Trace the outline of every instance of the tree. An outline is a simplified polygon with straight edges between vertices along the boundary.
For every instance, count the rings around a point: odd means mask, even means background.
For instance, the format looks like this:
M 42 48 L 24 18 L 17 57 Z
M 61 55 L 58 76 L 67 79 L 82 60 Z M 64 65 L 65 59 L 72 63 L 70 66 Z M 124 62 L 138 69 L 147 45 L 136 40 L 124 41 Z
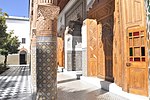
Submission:
M 6 37 L 7 34 L 6 33 L 7 26 L 6 25 L 5 15 L 8 15 L 5 13 L 3 13 L 1 7 L 0 10 L 0 48 L 1 46 L 3 42 L 2 42 Z
M 7 15 L 5 12 L 4 14 L 0 8 L 0 54 L 5 56 L 4 65 L 5 69 L 6 68 L 7 60 L 8 53 L 9 54 L 17 53 L 19 51 L 18 48 L 20 45 L 20 43 L 17 36 L 13 36 L 14 32 L 12 31 L 8 33 L 6 31 L 7 28 L 6 23 L 5 15 Z
M 6 67 L 7 62 L 7 58 L 8 54 L 11 54 L 18 53 L 19 49 L 18 51 L 18 47 L 20 46 L 20 43 L 17 36 L 11 36 L 14 34 L 13 31 L 9 33 L 6 33 L 7 35 L 5 39 L 4 38 L 3 43 L 0 51 L 2 56 L 3 54 L 5 57 L 4 63 L 4 67 Z

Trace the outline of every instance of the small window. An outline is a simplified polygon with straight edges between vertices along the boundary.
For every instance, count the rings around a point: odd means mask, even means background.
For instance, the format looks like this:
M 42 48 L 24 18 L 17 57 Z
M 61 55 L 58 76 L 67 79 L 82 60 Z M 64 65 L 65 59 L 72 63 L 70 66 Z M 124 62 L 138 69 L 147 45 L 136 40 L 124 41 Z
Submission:
M 25 38 L 22 38 L 22 43 L 25 44 L 26 40 Z

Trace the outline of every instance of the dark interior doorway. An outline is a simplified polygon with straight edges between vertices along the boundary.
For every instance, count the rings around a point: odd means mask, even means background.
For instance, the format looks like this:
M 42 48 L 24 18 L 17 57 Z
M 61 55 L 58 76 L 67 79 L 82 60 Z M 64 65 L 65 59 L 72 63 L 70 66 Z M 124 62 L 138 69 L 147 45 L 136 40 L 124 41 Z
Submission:
M 27 54 L 26 51 L 21 51 L 20 54 L 20 65 L 25 64 L 27 64 L 26 55 Z

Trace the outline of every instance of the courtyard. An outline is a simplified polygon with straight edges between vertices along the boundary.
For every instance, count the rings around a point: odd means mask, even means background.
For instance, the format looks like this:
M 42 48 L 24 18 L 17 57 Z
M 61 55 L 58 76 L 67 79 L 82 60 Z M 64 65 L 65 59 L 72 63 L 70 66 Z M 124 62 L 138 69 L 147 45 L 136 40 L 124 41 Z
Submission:
M 150 96 L 150 73 L 149 69 L 150 63 L 150 8 L 150 0 L 28 0 L 26 7 L 28 12 L 27 17 L 21 16 L 9 16 L 0 9 L 0 68 L 0 72 L 4 73 L 0 74 L 0 100 L 148 100 Z M 8 6 L 0 5 L 4 8 Z M 8 67 L 9 69 L 3 72 Z
M 58 100 L 128 100 L 128 99 L 101 89 L 101 88 L 93 84 L 87 82 L 81 79 L 82 80 L 78 80 L 77 81 L 75 71 L 73 75 L 72 72 L 62 72 L 59 70 L 58 69 L 57 84 L 58 93 L 57 96 Z M 30 71 L 29 66 L 11 66 L 10 69 L 0 75 L 0 100 L 34 100 L 33 97 L 34 97 L 32 91 L 31 86 L 31 82 Z

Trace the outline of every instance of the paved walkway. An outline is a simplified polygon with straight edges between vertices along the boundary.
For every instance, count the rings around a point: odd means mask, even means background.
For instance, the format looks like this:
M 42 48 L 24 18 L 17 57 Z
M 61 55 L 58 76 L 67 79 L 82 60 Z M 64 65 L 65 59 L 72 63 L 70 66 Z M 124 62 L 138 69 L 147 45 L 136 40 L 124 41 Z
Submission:
M 58 100 L 129 100 L 125 98 L 115 94 L 103 90 L 99 87 L 92 83 L 98 83 L 93 80 L 91 82 L 87 82 L 84 80 L 83 79 L 79 80 L 76 79 L 76 74 L 72 72 L 58 72 L 57 75 L 58 85 L 57 83 L 58 91 Z M 31 86 L 30 80 L 29 67 L 27 66 L 11 66 L 9 70 L 0 75 L 0 100 L 32 100 L 32 96 L 31 89 L 30 84 Z
M 88 83 L 81 79 L 82 80 L 76 80 L 75 72 L 74 74 L 68 72 L 67 74 L 67 72 L 61 73 L 62 72 L 58 73 L 58 78 L 57 76 L 58 83 L 57 88 L 58 86 L 58 100 L 129 100 L 125 98 L 109 92 L 102 90 L 100 87 L 96 86 L 93 84 Z
M 31 93 L 30 82 L 29 67 L 27 66 L 20 66 L 22 67 L 18 66 L 17 67 L 15 66 L 11 66 L 10 69 L 0 75 L 0 100 L 31 100 Z

